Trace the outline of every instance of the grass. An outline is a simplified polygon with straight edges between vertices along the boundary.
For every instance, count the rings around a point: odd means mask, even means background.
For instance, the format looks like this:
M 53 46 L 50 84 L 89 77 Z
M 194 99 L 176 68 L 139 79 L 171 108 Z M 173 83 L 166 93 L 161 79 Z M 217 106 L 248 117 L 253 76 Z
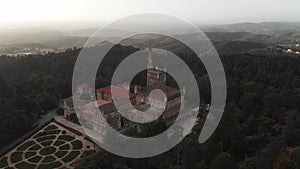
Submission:
M 57 140 L 54 144 L 54 146 L 59 146 L 65 143 L 65 141 Z
M 42 162 L 45 163 L 52 162 L 56 160 L 57 159 L 52 156 L 46 156 L 43 160 Z
M 81 149 L 83 146 L 82 142 L 78 140 L 72 142 L 71 143 L 73 147 L 73 149 Z
M 7 159 L 9 158 L 5 157 L 1 159 L 0 162 L 0 168 L 4 168 L 4 167 L 8 166 Z
M 57 162 L 53 162 L 48 164 L 43 164 L 38 167 L 38 169 L 51 169 L 56 168 L 62 166 L 62 165 L 59 161 L 55 161 Z
M 40 143 L 44 146 L 50 146 L 52 143 L 52 141 L 47 141 Z
M 51 140 L 55 139 L 56 136 L 52 135 L 48 135 L 50 136 L 46 136 L 35 139 L 39 142 L 43 142 L 44 141 Z
M 53 125 L 51 125 L 47 126 L 44 130 L 46 131 L 53 130 L 57 129 L 57 126 Z
M 34 136 L 34 138 L 43 137 L 43 136 L 52 135 L 59 134 L 60 132 L 60 130 L 50 130 L 48 131 L 40 132 Z
M 25 143 L 18 147 L 17 150 L 25 150 L 31 146 L 35 144 L 35 142 L 33 141 L 29 141 Z
M 86 152 L 85 150 L 81 156 L 81 158 L 83 158 L 87 157 L 92 154 L 96 152 L 95 150 L 86 150 Z
M 18 162 L 22 160 L 22 154 L 24 153 L 20 152 L 14 152 L 11 156 L 11 162 L 14 163 Z
M 31 150 L 37 150 L 41 149 L 41 146 L 40 146 L 36 144 L 37 145 L 35 145 L 28 149 Z
M 55 153 L 55 157 L 56 155 L 59 159 L 60 158 L 66 155 L 67 153 L 67 151 L 59 151 Z
M 75 139 L 74 137 L 67 135 L 61 135 L 57 138 L 60 140 L 71 141 Z
M 69 150 L 70 148 L 69 144 L 66 144 L 60 147 L 59 146 L 59 150 Z
M 22 161 L 22 162 L 17 164 L 16 167 L 16 168 L 21 169 L 32 169 L 36 167 L 36 165 L 27 163 L 27 162 Z
M 32 162 L 33 163 L 38 163 L 42 158 L 43 157 L 36 155 L 38 156 L 34 156 L 34 157 L 29 159 L 28 161 Z
M 69 162 L 75 159 L 80 153 L 79 151 L 73 151 L 71 152 L 67 155 L 67 156 L 62 159 L 64 162 Z
M 41 149 L 39 153 L 39 154 L 44 155 L 48 155 L 52 154 L 56 152 L 56 148 L 54 147 L 46 147 L 42 149 Z
M 35 156 L 36 154 L 36 152 L 26 152 L 25 154 L 25 158 L 29 158 Z

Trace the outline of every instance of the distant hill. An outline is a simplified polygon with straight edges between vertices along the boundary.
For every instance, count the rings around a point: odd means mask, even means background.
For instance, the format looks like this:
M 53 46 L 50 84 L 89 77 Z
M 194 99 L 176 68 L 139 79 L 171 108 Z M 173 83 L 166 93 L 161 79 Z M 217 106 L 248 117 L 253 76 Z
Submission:
M 259 42 L 266 42 L 271 40 L 272 38 L 273 40 L 272 36 L 257 34 L 255 34 L 247 32 L 205 32 L 206 36 L 212 41 L 242 41 Z
M 244 51 L 247 47 L 241 45 L 249 45 L 248 48 L 253 48 L 262 47 L 259 45 L 268 45 L 272 44 L 273 46 L 279 43 L 292 41 L 295 42 L 300 41 L 300 23 L 278 22 L 265 22 L 261 23 L 241 23 L 228 25 L 210 26 L 201 28 L 210 40 L 216 44 L 240 51 L 240 50 Z M 27 46 L 34 48 L 57 48 L 82 47 L 86 41 L 98 28 L 93 28 L 63 31 L 59 31 L 46 28 L 41 28 L 35 27 L 33 28 L 23 28 L 1 29 L 0 32 L 0 53 L 6 53 L 15 50 L 17 47 L 21 49 Z M 167 38 L 163 38 L 155 36 L 147 37 L 146 39 L 137 37 L 122 41 L 122 45 L 130 45 L 142 48 L 152 45 L 156 40 L 161 45 L 167 49 L 172 49 L 178 51 L 182 51 L 182 46 L 173 43 Z M 94 37 L 93 40 L 97 43 L 106 40 L 113 42 L 119 37 L 126 35 L 128 33 L 121 30 L 117 30 L 106 30 L 101 37 Z M 178 35 L 187 38 L 195 36 L 192 34 L 184 34 Z M 224 49 L 222 50 L 224 51 L 228 50 L 224 47 L 217 46 Z
M 262 43 L 253 42 L 241 41 L 230 41 L 228 42 L 224 42 L 214 43 L 214 45 L 219 54 L 237 53 L 253 52 L 257 50 L 262 50 L 262 49 L 266 50 L 268 46 Z
M 255 34 L 260 34 L 273 36 L 281 38 L 286 38 L 293 37 L 297 33 L 299 37 L 300 29 L 300 22 L 263 22 L 261 23 L 240 23 L 228 25 L 212 26 L 208 28 L 204 28 L 205 31 L 216 32 L 247 32 Z
M 0 44 L 5 45 L 13 44 L 18 43 L 37 43 L 40 41 L 48 40 L 57 38 L 58 37 L 63 37 L 68 35 L 63 32 L 62 32 L 54 30 L 42 28 L 10 28 L 12 29 L 8 29 L 2 30 L 0 32 Z
M 271 36 L 263 35 L 257 35 L 245 32 L 234 32 L 230 33 L 218 32 L 208 32 L 206 34 L 213 44 L 216 49 L 220 54 L 231 53 L 239 53 L 243 52 L 243 53 L 251 51 L 252 52 L 269 50 L 267 49 L 270 45 L 269 42 L 272 38 Z M 148 35 L 140 35 L 133 38 L 122 41 L 121 44 L 127 46 L 135 46 L 139 48 L 154 47 L 158 46 L 163 49 L 175 52 L 188 52 L 183 44 L 178 43 L 172 39 L 167 37 L 162 36 L 158 35 L 150 34 Z M 192 38 L 195 34 L 190 34 L 188 35 L 179 35 L 185 38 Z
M 58 37 L 47 40 L 39 41 L 40 44 L 42 44 L 55 48 L 60 48 L 75 47 L 82 47 L 88 38 L 89 37 L 81 37 L 65 36 L 61 36 L 63 37 Z

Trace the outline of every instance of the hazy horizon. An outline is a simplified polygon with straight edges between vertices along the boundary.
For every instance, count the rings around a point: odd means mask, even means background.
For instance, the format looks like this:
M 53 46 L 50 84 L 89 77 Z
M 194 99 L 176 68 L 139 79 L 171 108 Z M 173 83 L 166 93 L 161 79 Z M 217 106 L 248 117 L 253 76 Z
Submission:
M 56 22 L 47 22 L 49 23 L 41 22 L 30 22 L 22 23 L 24 22 L 18 23 L 0 23 L 0 31 L 21 30 L 25 31 L 28 30 L 36 30 L 34 29 L 41 30 L 49 30 L 65 32 L 74 31 L 87 30 L 91 29 L 96 30 L 111 22 L 106 21 L 98 22 L 100 21 L 95 21 L 83 22 L 85 21 L 79 22 L 64 22 L 58 21 Z M 217 23 L 213 24 L 199 24 L 191 22 L 193 24 L 199 27 L 200 28 L 206 28 L 230 25 L 241 24 L 245 24 L 249 23 L 251 24 L 272 23 L 291 23 L 291 24 L 295 23 L 300 25 L 300 21 L 277 21 L 271 20 L 269 21 L 260 21 L 254 22 L 248 21 L 240 22 L 236 22 L 220 24 Z
M 140 13 L 162 13 L 176 16 L 186 20 L 196 25 L 219 25 L 249 22 L 253 23 L 268 22 L 300 22 L 300 18 L 297 13 L 300 1 L 294 0 L 254 0 L 250 1 L 244 0 L 192 0 L 188 2 L 180 1 L 175 2 L 171 0 L 159 1 L 141 1 L 137 0 L 123 1 L 119 0 L 103 1 L 90 0 L 86 1 L 81 0 L 75 1 L 44 0 L 46 1 L 30 0 L 24 1 L 10 0 L 1 3 L 2 8 L 0 11 L 0 24 L 2 28 L 19 27 L 42 27 L 49 26 L 54 27 L 87 28 L 98 27 L 123 17 Z

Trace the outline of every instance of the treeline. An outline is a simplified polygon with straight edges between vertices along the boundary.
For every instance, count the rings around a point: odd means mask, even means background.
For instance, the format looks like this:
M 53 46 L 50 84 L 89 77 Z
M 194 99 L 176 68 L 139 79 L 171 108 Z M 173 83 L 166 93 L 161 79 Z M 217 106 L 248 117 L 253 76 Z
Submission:
M 221 123 L 212 137 L 205 144 L 199 144 L 197 140 L 205 119 L 204 117 L 194 128 L 195 132 L 184 139 L 182 143 L 160 156 L 142 159 L 132 159 L 122 158 L 103 151 L 87 159 L 77 168 L 92 168 L 117 169 L 121 168 L 132 169 L 234 169 L 286 169 L 283 167 L 299 168 L 300 121 L 299 113 L 300 89 L 300 58 L 293 58 L 277 56 L 270 56 L 242 54 L 221 55 L 227 79 L 228 93 L 226 108 Z M 71 50 L 64 53 L 56 54 L 50 54 L 46 56 L 30 56 L 17 58 L 4 56 L 0 57 L 0 118 L 0 147 L 4 146 L 29 130 L 36 121 L 41 111 L 56 108 L 60 98 L 71 96 L 72 75 L 74 66 L 80 50 Z M 96 86 L 101 87 L 108 84 L 116 66 L 129 54 L 137 50 L 130 47 L 123 47 L 118 45 L 108 54 L 101 67 L 101 71 L 96 80 Z M 198 83 L 202 101 L 210 103 L 209 79 L 201 62 L 191 55 L 178 54 L 190 66 L 196 77 Z M 156 127 L 147 126 L 148 130 L 162 131 Z
M 32 56 L 16 57 L 0 56 L 0 139 L 0 149 L 31 129 L 41 115 L 47 110 L 56 108 L 61 98 L 71 97 L 72 93 L 72 76 L 75 63 L 81 49 L 77 49 L 73 48 L 63 53 L 54 53 L 43 56 Z M 124 47 L 116 44 L 111 51 L 107 55 L 101 66 L 101 71 L 96 79 L 96 88 L 108 85 L 115 68 L 123 59 L 123 58 L 137 50 L 137 49 L 130 47 Z
M 71 50 L 67 52 L 59 54 L 51 54 L 48 56 L 37 56 L 15 57 L 0 56 L 0 106 L 0 148 L 3 147 L 31 129 L 33 125 L 37 122 L 39 116 L 47 110 L 56 108 L 60 98 L 66 97 L 71 95 L 71 86 L 72 72 L 75 61 L 79 51 L 77 50 Z

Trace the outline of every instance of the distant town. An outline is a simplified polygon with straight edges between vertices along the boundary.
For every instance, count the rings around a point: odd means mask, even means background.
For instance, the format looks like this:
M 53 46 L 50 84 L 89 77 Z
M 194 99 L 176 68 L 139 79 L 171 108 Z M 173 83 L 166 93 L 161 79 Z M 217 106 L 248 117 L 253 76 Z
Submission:
M 279 49 L 281 48 L 283 52 L 289 54 L 293 54 L 300 55 L 300 42 L 299 44 L 298 40 L 295 40 L 291 42 L 282 43 L 278 44 Z
M 71 47 L 61 48 L 57 48 L 59 49 L 53 48 L 33 48 L 27 47 L 21 48 L 21 47 L 14 50 L 8 50 L 8 52 L 6 53 L 1 53 L 2 50 L 2 52 L 6 50 L 6 49 L 2 47 L 2 49 L 0 46 L 0 55 L 4 55 L 13 57 L 24 56 L 39 55 L 44 56 L 53 53 L 62 53 L 67 51 L 70 50 L 76 49 L 76 47 L 70 48 Z

